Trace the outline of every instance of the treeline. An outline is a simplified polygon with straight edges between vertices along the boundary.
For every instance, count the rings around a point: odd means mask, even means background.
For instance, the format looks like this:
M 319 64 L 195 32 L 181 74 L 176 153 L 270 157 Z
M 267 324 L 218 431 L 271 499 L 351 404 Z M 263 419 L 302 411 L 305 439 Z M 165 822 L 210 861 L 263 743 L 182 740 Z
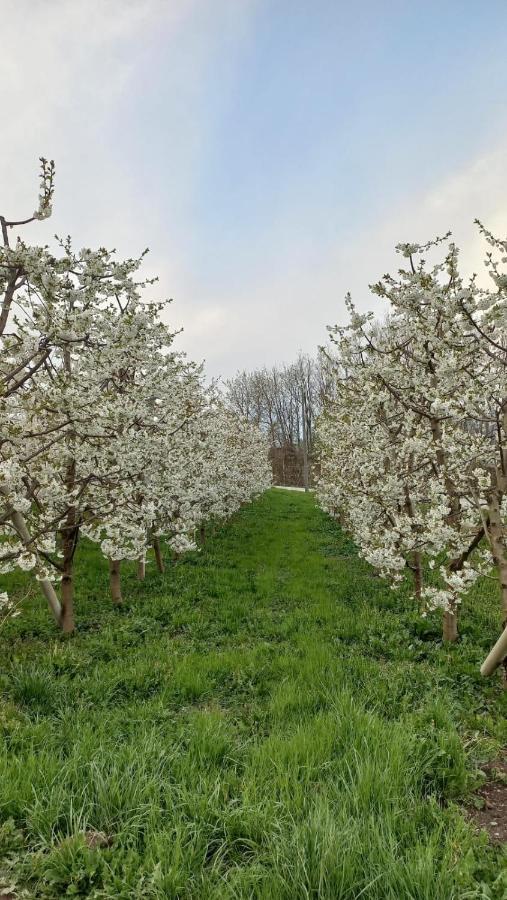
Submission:
M 274 482 L 283 485 L 311 486 L 318 472 L 318 461 L 315 441 L 316 423 L 329 387 L 329 377 L 326 366 L 321 365 L 320 360 L 300 353 L 298 358 L 291 364 L 240 372 L 234 377 L 225 382 L 225 396 L 228 407 L 262 430 L 268 437 Z

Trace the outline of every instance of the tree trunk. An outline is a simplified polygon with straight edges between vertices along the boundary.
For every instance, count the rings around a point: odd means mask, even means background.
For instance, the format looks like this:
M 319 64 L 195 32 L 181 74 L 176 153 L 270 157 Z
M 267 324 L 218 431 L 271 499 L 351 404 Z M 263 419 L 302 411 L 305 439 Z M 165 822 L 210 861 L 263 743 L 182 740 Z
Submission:
M 504 630 L 507 624 L 507 551 L 503 520 L 500 508 L 500 502 L 502 494 L 500 487 L 504 487 L 503 482 L 497 490 L 493 490 L 489 500 L 489 527 L 487 531 L 493 557 L 497 571 L 501 596 L 502 616 Z M 503 658 L 498 658 L 498 653 L 503 647 L 504 631 L 484 665 L 493 657 L 497 667 L 503 663 L 503 680 L 504 688 L 507 688 L 507 651 Z M 502 474 L 497 473 L 497 480 L 502 479 Z M 493 656 L 496 649 L 497 657 Z M 489 670 L 486 674 L 492 674 Z
M 306 493 L 309 489 L 309 472 L 308 449 L 308 438 L 307 421 L 306 398 L 305 394 L 303 392 L 302 415 L 303 437 L 303 486 Z
M 146 571 L 145 566 L 145 558 L 143 557 L 143 558 L 138 560 L 137 576 L 138 580 L 143 581 L 145 578 Z
M 483 676 L 487 677 L 493 674 L 501 663 L 504 662 L 507 657 L 507 628 L 505 628 L 500 637 L 488 655 L 488 656 L 482 665 L 480 671 Z
M 206 528 L 204 524 L 201 524 L 199 529 L 200 541 L 202 546 L 204 546 L 206 542 Z
M 69 524 L 69 527 L 64 530 L 62 543 L 63 545 L 63 574 L 61 586 L 61 596 L 62 600 L 61 611 L 61 624 L 62 630 L 66 633 L 73 632 L 75 628 L 74 613 L 74 594 L 73 565 L 74 555 L 77 539 L 77 529 Z M 67 519 L 73 518 L 70 510 Z
M 160 573 L 165 573 L 165 567 L 163 559 L 159 537 L 155 534 L 153 537 L 153 546 L 156 564 L 157 568 Z
M 13 301 L 16 289 L 16 283 L 18 275 L 18 269 L 10 270 L 10 273 L 5 290 L 0 313 L 0 335 L 2 335 L 6 329 L 12 302 Z M 6 221 L 1 216 L 2 224 Z M 7 234 L 6 229 L 4 234 Z M 6 244 L 8 247 L 8 242 Z
M 443 625 L 442 634 L 444 642 L 455 642 L 458 638 L 457 615 L 455 610 L 444 611 L 443 620 Z
M 109 576 L 110 588 L 112 600 L 115 605 L 121 605 L 123 601 L 121 590 L 121 559 L 109 559 Z
M 62 604 L 61 625 L 63 632 L 69 633 L 75 630 L 74 613 L 74 596 L 73 563 L 79 535 L 79 527 L 77 519 L 77 511 L 75 505 L 70 505 L 67 509 L 65 523 L 60 529 L 63 554 L 63 573 L 61 589 Z M 65 471 L 65 486 L 69 496 L 75 487 L 76 479 L 76 461 L 72 456 Z M 70 379 L 72 369 L 70 347 L 65 345 L 63 356 L 64 368 Z M 77 436 L 72 432 L 68 437 L 73 439 Z M 69 448 L 73 445 L 71 441 Z
M 56 623 L 60 625 L 62 616 L 62 610 L 61 605 L 55 590 L 54 586 L 50 580 L 46 578 L 40 580 L 40 584 L 41 590 L 48 603 L 49 606 Z
M 75 630 L 74 611 L 74 590 L 72 568 L 71 570 L 64 573 L 62 580 L 61 591 L 62 602 L 61 627 L 64 633 L 70 633 Z
M 31 537 L 23 515 L 19 511 L 11 510 L 10 517 L 14 528 L 23 545 L 28 552 L 33 554 L 37 557 L 38 568 L 44 568 L 43 564 L 39 558 L 33 545 Z M 43 594 L 48 603 L 52 614 L 57 624 L 60 624 L 61 618 L 61 605 L 53 584 L 48 578 L 41 578 L 39 583 Z M 0 485 L 0 491 L 4 496 L 8 498 L 8 489 Z
M 415 595 L 418 601 L 421 601 L 423 583 L 422 568 L 422 562 L 421 553 L 418 551 L 414 551 L 413 556 L 413 564 L 412 568 L 414 579 L 414 587 Z
M 496 565 L 498 576 L 501 595 L 501 601 L 503 616 L 503 620 L 507 619 L 507 549 L 505 543 L 504 527 L 500 507 L 500 501 L 498 493 L 496 490 L 490 500 L 489 507 L 489 536 L 493 558 Z
M 446 518 L 447 524 L 454 525 L 460 520 L 460 504 L 452 478 L 449 476 L 446 455 L 442 447 L 442 430 L 441 421 L 436 418 L 431 418 L 430 423 L 433 441 L 436 446 L 436 459 L 439 467 L 441 468 L 449 506 L 449 513 Z

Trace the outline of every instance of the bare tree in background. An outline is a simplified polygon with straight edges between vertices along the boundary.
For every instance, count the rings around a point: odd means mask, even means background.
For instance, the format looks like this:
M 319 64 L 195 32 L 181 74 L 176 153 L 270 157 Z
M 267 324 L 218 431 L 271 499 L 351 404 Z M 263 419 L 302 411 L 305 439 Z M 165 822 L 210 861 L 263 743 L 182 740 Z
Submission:
M 321 362 L 301 353 L 293 363 L 248 372 L 241 371 L 233 378 L 225 382 L 226 397 L 231 408 L 262 428 L 270 438 L 274 481 L 279 484 L 302 486 L 307 490 L 311 484 L 315 466 L 315 452 L 314 441 L 315 423 L 320 412 L 326 385 L 326 372 Z

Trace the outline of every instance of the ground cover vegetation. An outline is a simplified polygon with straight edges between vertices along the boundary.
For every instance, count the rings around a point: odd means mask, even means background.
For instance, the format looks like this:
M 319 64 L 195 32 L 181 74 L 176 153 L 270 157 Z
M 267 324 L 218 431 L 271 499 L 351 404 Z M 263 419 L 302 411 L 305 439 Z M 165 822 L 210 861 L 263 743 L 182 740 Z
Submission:
M 498 680 L 483 681 L 477 669 L 497 614 L 489 583 L 477 582 L 465 604 L 461 641 L 443 645 L 435 613 L 421 620 L 405 582 L 394 593 L 357 554 L 347 534 L 316 506 L 313 495 L 271 490 L 211 533 L 201 553 L 191 552 L 165 570 L 139 583 L 133 563 L 126 563 L 127 601 L 116 609 L 107 602 L 108 565 L 96 545 L 86 541 L 77 549 L 79 630 L 71 637 L 58 633 L 36 598 L 34 585 L 22 571 L 8 576 L 12 596 L 29 595 L 22 616 L 7 622 L 2 631 L 2 746 L 0 762 L 0 806 L 4 883 L 17 879 L 29 897 L 148 898 L 367 898 L 373 900 L 476 898 L 503 898 L 507 889 L 505 851 L 478 834 L 462 809 L 481 779 L 480 766 L 506 742 L 505 695 Z

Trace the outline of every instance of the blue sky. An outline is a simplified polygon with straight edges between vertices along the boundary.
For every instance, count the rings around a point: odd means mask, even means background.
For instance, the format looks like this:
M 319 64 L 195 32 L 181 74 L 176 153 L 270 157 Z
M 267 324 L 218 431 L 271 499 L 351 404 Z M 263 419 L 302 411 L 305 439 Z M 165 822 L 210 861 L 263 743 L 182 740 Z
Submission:
M 8 215 L 24 215 L 33 200 L 38 155 L 54 156 L 58 168 L 54 218 L 25 235 L 32 241 L 48 241 L 54 231 L 73 234 L 76 244 L 106 244 L 126 255 L 151 247 L 149 270 L 160 274 L 159 294 L 174 297 L 171 322 L 186 329 L 179 342 L 194 358 L 206 357 L 210 374 L 230 375 L 237 369 L 289 360 L 301 349 L 311 352 L 326 339 L 325 325 L 344 320 L 343 293 L 350 288 L 361 309 L 378 303 L 368 295 L 368 283 L 397 264 L 392 245 L 401 240 L 422 240 L 451 228 L 463 247 L 464 267 L 477 268 L 481 252 L 471 223 L 476 215 L 505 235 L 507 226 L 507 4 L 502 0 L 479 3 L 469 0 L 419 3 L 378 0 L 356 4 L 326 0 L 177 0 L 52 0 L 3 0 L 0 59 L 7 127 L 1 148 L 2 202 Z

